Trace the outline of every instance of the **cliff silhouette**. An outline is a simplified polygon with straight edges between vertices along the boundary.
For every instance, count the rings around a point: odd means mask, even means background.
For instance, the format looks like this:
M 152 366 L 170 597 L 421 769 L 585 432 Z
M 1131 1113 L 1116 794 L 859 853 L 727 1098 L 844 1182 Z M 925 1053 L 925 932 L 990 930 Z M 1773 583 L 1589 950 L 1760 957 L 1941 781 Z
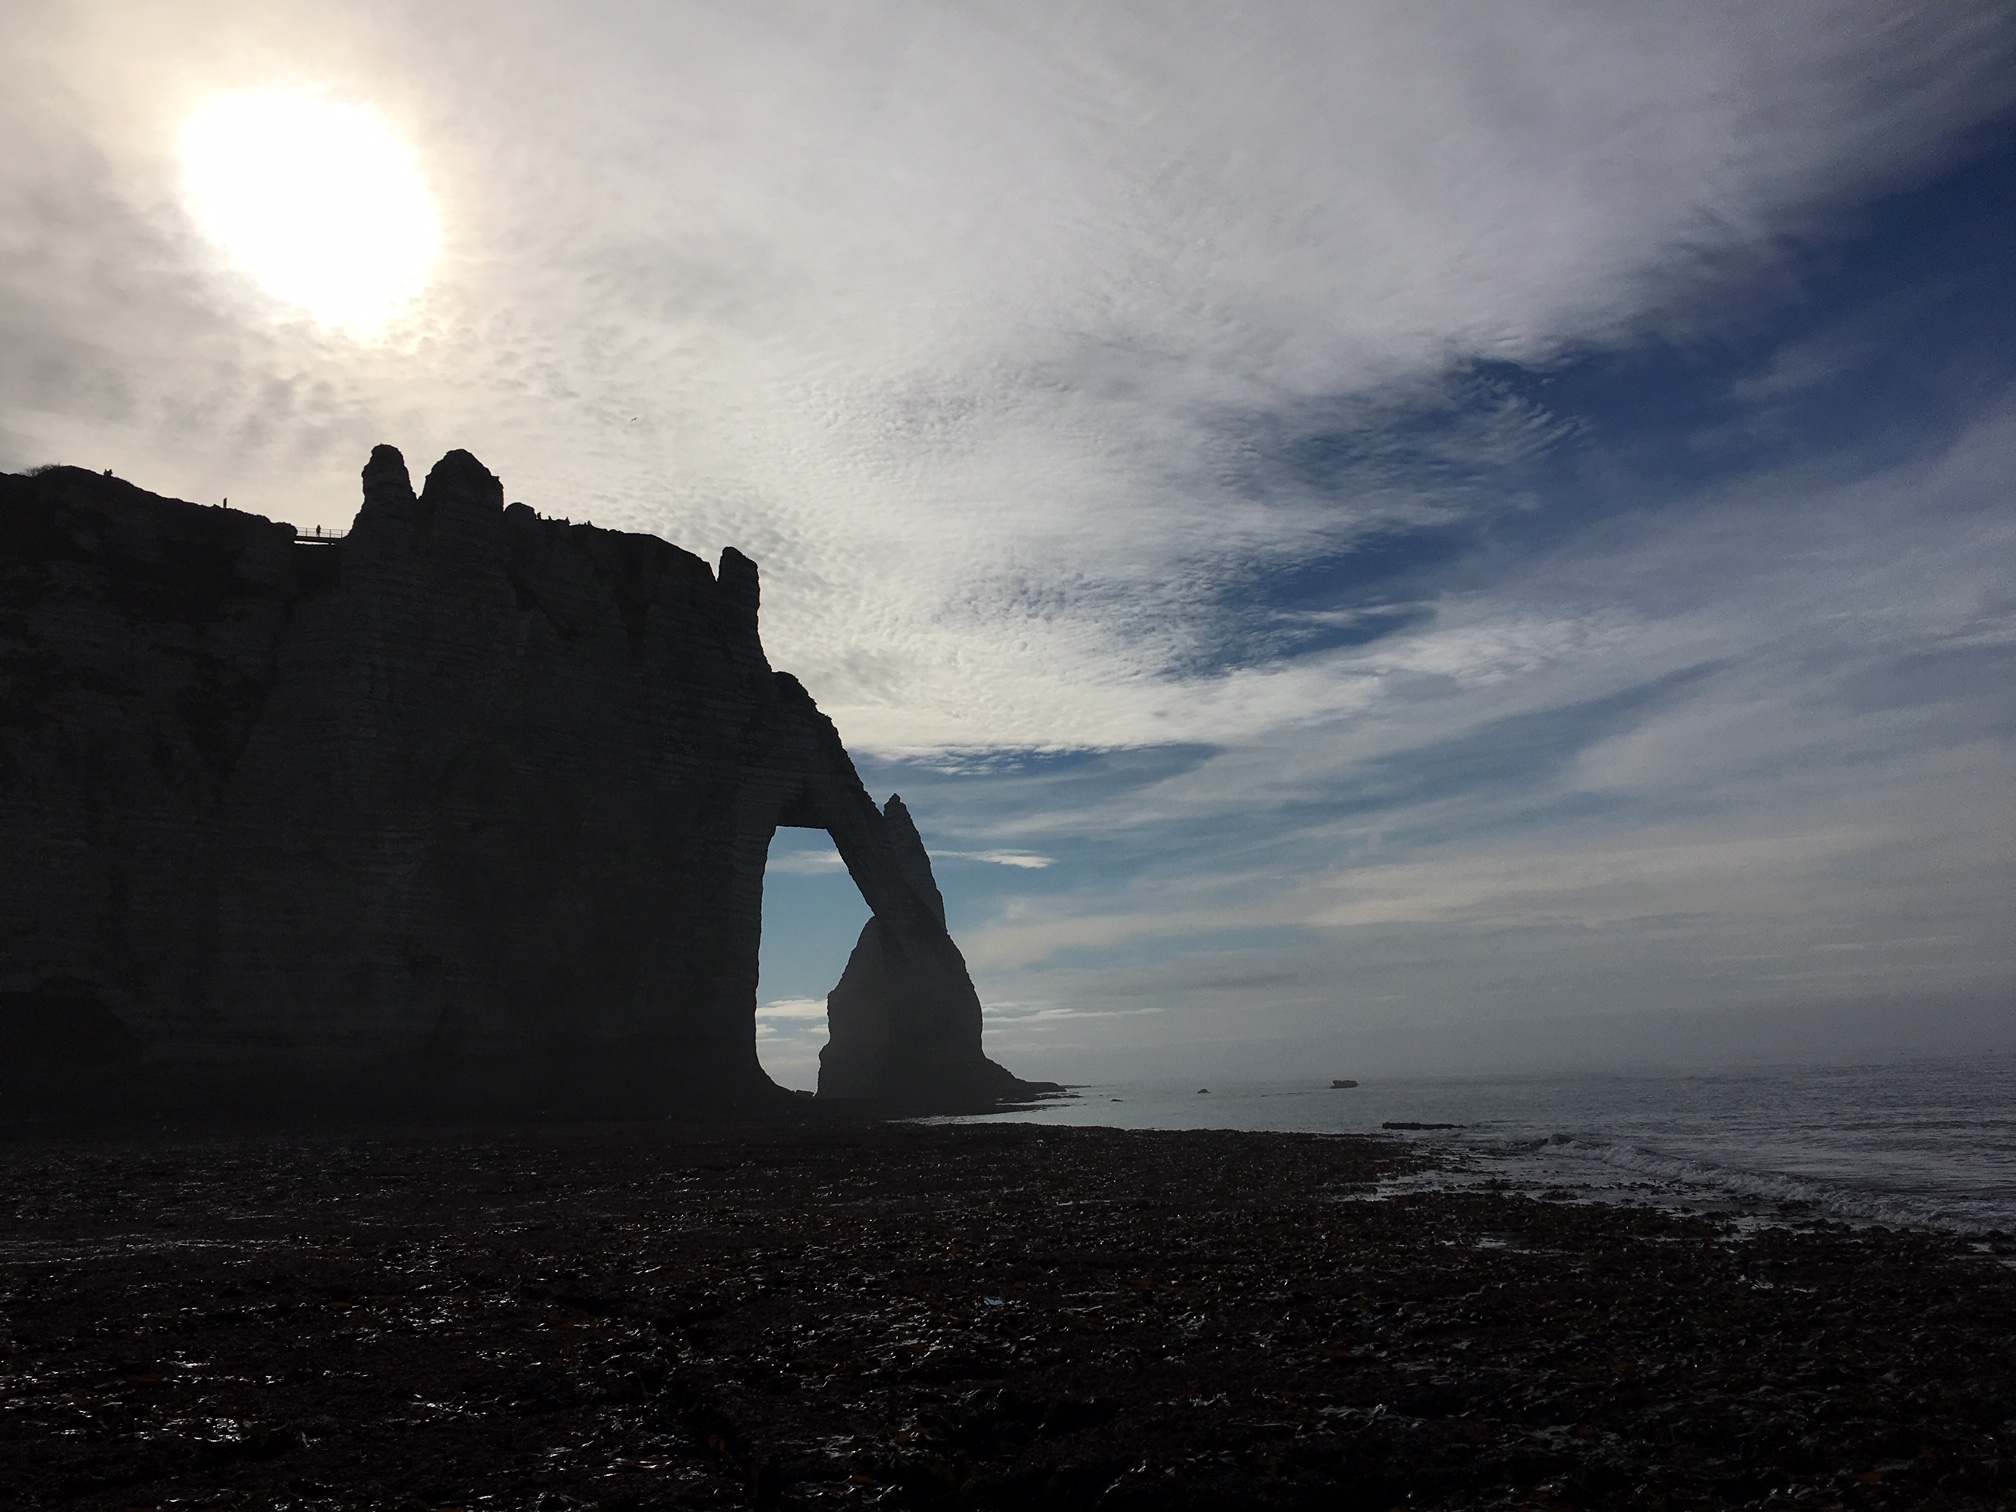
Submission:
M 760 1069 L 754 1031 L 764 863 L 778 825 L 826 829 L 873 913 L 832 1000 L 818 1097 L 904 1109 L 967 1109 L 1035 1091 L 982 1054 L 980 1006 L 916 829 L 899 799 L 873 803 L 830 721 L 760 646 L 756 564 L 729 548 L 717 568 L 661 539 L 538 517 L 465 451 L 443 456 L 416 495 L 399 452 L 379 446 L 363 471 L 363 504 L 347 537 L 318 540 L 248 513 L 172 500 L 74 467 L 0 479 L 0 1081 L 16 1105 L 100 1096 L 204 1107 L 635 1111 L 773 1105 L 789 1098 Z

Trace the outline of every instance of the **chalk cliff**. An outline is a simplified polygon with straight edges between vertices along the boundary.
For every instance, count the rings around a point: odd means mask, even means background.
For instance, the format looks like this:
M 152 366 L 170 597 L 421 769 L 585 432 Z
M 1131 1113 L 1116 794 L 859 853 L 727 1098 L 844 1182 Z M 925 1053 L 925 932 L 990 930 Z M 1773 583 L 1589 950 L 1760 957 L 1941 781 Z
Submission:
M 783 1098 L 757 1064 L 754 1020 L 764 861 L 779 824 L 827 829 L 874 914 L 832 1000 L 820 1096 L 920 1107 L 972 1106 L 1029 1089 L 982 1054 L 980 1007 L 916 830 L 898 799 L 876 808 L 833 728 L 796 680 L 769 667 L 759 639 L 757 567 L 730 548 L 716 570 L 663 540 L 552 520 L 503 501 L 500 482 L 464 451 L 444 456 L 416 496 L 399 453 L 380 446 L 363 472 L 363 505 L 347 538 L 317 544 L 266 518 L 172 500 L 75 468 L 0 478 L 0 1067 L 17 1092 L 99 1067 L 221 1097 L 626 1109 Z

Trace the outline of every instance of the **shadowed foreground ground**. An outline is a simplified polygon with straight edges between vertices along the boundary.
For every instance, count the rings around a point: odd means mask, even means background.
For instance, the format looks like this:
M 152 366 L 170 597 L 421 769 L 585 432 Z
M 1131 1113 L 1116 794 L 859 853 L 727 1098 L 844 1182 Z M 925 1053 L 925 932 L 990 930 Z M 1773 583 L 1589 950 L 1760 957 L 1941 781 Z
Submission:
M 1804 1227 L 1738 1236 L 1727 1223 L 1476 1192 L 1356 1200 L 1423 1158 L 1395 1142 L 1290 1135 L 868 1125 L 713 1131 L 628 1126 L 0 1146 L 0 1503 L 20 1507 L 537 1508 L 773 1505 L 1056 1508 L 2006 1506 L 2016 1495 L 2016 1274 L 1984 1246 L 1939 1236 Z

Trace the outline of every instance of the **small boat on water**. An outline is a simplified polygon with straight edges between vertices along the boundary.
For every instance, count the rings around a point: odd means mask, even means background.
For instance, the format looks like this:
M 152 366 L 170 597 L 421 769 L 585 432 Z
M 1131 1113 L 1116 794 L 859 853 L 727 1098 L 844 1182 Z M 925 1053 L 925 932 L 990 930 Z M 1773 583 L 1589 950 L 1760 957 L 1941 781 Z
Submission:
M 1345 1089 L 1358 1087 L 1359 1083 L 1355 1080 L 1347 1079 L 1333 1079 L 1330 1085 L 1332 1089 Z

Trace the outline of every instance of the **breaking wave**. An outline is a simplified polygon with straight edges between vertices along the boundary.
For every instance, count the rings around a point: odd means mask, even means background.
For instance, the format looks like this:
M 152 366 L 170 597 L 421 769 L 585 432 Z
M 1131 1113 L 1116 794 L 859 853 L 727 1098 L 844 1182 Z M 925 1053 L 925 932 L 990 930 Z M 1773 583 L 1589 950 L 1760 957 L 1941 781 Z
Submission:
M 1662 1189 L 1671 1197 L 1766 1212 L 1893 1227 L 1934 1228 L 1973 1232 L 2016 1227 L 2016 1206 L 1992 1191 L 1966 1195 L 1888 1190 L 1838 1177 L 1802 1175 L 1720 1161 L 1697 1152 L 1678 1153 L 1587 1132 L 1558 1133 L 1531 1143 L 1524 1164 L 1530 1164 L 1535 1176 L 1551 1175 L 1588 1189 L 1590 1197 L 1625 1195 L 1620 1178 L 1637 1177 L 1642 1188 Z

